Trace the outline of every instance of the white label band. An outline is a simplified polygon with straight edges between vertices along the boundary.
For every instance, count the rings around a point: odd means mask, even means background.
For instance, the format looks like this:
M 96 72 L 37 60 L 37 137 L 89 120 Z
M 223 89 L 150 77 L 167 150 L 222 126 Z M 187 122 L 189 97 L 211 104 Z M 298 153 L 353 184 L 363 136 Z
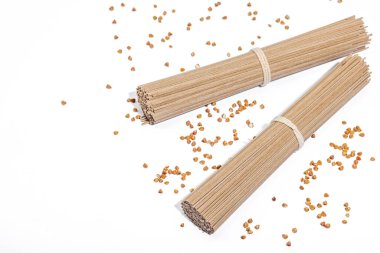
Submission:
M 293 132 L 297 140 L 299 145 L 299 149 L 303 146 L 304 142 L 304 138 L 302 134 L 299 130 L 295 124 L 294 124 L 288 119 L 282 116 L 281 116 L 274 118 L 273 122 L 279 122 L 284 124 L 293 130 Z
M 271 72 L 269 63 L 266 56 L 261 48 L 254 48 L 250 50 L 255 53 L 259 60 L 262 68 L 263 74 L 263 84 L 259 85 L 262 87 L 266 86 L 271 80 Z

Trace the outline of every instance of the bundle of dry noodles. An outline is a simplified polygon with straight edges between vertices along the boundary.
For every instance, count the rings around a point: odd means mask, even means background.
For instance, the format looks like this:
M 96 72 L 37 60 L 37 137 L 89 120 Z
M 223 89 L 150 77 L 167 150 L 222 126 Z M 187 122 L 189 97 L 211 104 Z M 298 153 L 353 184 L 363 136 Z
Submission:
M 171 77 L 146 84 L 137 88 L 138 99 L 144 113 L 143 122 L 153 124 L 161 122 L 187 112 L 246 90 L 266 83 L 342 57 L 364 50 L 369 42 L 369 38 L 362 20 L 351 17 L 340 21 L 275 44 L 248 52 L 239 56 Z
M 266 129 L 238 154 L 224 165 L 221 169 L 183 201 L 182 206 L 185 213 L 200 229 L 210 234 L 220 227 L 233 212 L 295 151 L 302 146 L 304 140 L 308 139 L 317 130 L 335 113 L 342 107 L 364 87 L 369 83 L 370 77 L 368 66 L 360 56 L 349 56 L 339 64 L 326 76 L 295 103 L 281 116 L 276 118 Z

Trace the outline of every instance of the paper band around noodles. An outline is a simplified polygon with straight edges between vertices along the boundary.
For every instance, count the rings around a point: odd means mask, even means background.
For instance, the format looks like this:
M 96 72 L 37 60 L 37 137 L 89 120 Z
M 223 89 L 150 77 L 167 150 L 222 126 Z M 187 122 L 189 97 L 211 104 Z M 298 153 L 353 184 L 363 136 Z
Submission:
M 284 124 L 290 128 L 292 129 L 294 134 L 297 139 L 299 145 L 299 149 L 303 146 L 304 142 L 304 138 L 302 134 L 299 130 L 295 124 L 294 124 L 288 119 L 282 116 L 281 116 L 274 118 L 273 122 L 279 122 Z
M 269 63 L 266 56 L 261 48 L 254 48 L 250 50 L 255 53 L 260 61 L 263 73 L 263 84 L 259 85 L 262 87 L 266 86 L 271 80 L 271 72 Z

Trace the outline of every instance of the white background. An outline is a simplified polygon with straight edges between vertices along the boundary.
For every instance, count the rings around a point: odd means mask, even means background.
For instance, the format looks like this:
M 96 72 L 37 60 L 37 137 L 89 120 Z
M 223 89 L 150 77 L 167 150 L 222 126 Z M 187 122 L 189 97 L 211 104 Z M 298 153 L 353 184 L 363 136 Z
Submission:
M 214 1 L 125 1 L 127 7 L 120 9 L 120 1 L 19 1 L 0 1 L 0 252 L 202 252 L 206 251 L 235 252 L 319 252 L 324 251 L 355 252 L 362 251 L 379 252 L 379 170 L 378 161 L 369 162 L 371 155 L 380 160 L 378 115 L 379 85 L 378 9 L 371 0 L 346 0 L 341 4 L 327 0 L 302 1 L 256 0 L 250 10 L 244 1 L 225 1 L 211 13 L 212 21 L 199 23 L 199 17 L 208 15 L 207 9 Z M 179 136 L 190 133 L 184 122 L 189 119 L 197 123 L 195 115 L 204 112 L 204 108 L 155 126 L 143 126 L 123 118 L 134 107 L 125 100 L 132 95 L 137 85 L 178 73 L 180 68 L 192 69 L 198 62 L 201 66 L 226 58 L 227 51 L 236 56 L 240 45 L 245 53 L 250 47 L 250 41 L 254 39 L 257 46 L 264 46 L 352 15 L 362 16 L 374 35 L 370 49 L 363 53 L 373 72 L 372 82 L 318 131 L 316 139 L 311 139 L 267 180 L 215 234 L 210 236 L 203 233 L 186 220 L 175 205 L 214 171 L 204 172 L 201 166 L 192 162 L 191 148 L 179 140 Z M 202 120 L 207 138 L 217 135 L 230 140 L 234 128 L 238 129 L 240 140 L 230 147 L 203 148 L 213 154 L 216 164 L 223 163 L 237 152 L 274 117 L 279 114 L 318 80 L 335 63 L 330 63 L 272 83 L 265 88 L 257 88 L 217 103 L 222 112 L 238 99 L 255 99 L 266 106 L 265 111 L 254 108 L 246 111 L 230 124 L 216 124 L 216 118 Z M 344 160 L 346 168 L 343 172 L 326 165 L 325 159 L 334 152 L 328 146 L 329 142 L 343 143 L 342 133 L 346 127 L 359 124 L 366 134 L 365 138 L 356 137 L 348 142 L 352 149 L 363 151 L 363 160 L 356 171 Z M 330 194 L 327 219 L 332 225 L 330 230 L 323 229 L 313 213 L 305 213 L 303 209 L 305 197 L 321 202 L 324 191 Z M 178 178 L 170 178 L 170 186 L 156 185 L 152 178 L 168 165 L 193 172 L 178 195 L 172 192 L 182 183 Z M 299 181 L 310 160 L 324 160 L 316 180 L 303 191 L 298 190 Z M 152 51 L 145 45 L 149 33 L 153 33 L 156 41 L 169 31 L 174 34 L 170 42 L 175 47 L 171 50 L 157 41 Z M 241 224 L 249 217 L 262 227 L 244 241 L 239 238 L 245 232 Z M 290 30 L 286 31 L 273 20 L 290 14 Z M 344 216 L 343 204 L 348 201 L 352 209 L 347 226 L 340 223 Z M 162 24 L 153 23 L 152 16 L 160 14 L 164 9 L 169 12 Z M 259 13 L 257 22 L 250 21 L 247 12 L 256 9 Z M 133 63 L 127 60 L 126 45 L 132 45 Z M 293 246 L 288 248 L 281 236 L 288 233 Z M 244 124 L 248 118 L 256 125 L 252 130 Z M 204 45 L 209 40 L 218 42 L 215 48 Z M 298 234 L 290 234 L 291 227 L 298 227 Z M 187 22 L 193 23 L 192 31 L 186 31 Z M 144 161 L 150 165 L 148 169 L 141 168 Z M 163 66 L 165 61 L 170 61 L 170 69 Z M 284 201 L 290 206 L 286 209 L 280 206 Z M 110 5 L 115 5 L 115 12 L 108 11 Z M 124 49 L 122 56 L 115 52 L 120 48 Z M 107 83 L 112 85 L 111 91 L 104 88 Z M 162 195 L 156 193 L 160 187 L 165 191 Z M 117 42 L 113 38 L 114 33 L 121 37 Z M 348 126 L 342 126 L 341 120 L 347 120 Z M 67 101 L 66 107 L 60 104 L 61 99 Z M 131 65 L 136 67 L 136 72 L 130 72 Z M 226 22 L 220 18 L 225 15 L 229 16 Z M 189 56 L 192 51 L 196 51 L 196 57 Z M 121 133 L 117 136 L 112 135 L 115 130 Z M 278 197 L 276 202 L 271 201 L 272 196 Z M 110 24 L 115 17 L 117 25 Z M 176 14 L 169 13 L 175 7 Z M 178 227 L 184 221 L 185 228 Z

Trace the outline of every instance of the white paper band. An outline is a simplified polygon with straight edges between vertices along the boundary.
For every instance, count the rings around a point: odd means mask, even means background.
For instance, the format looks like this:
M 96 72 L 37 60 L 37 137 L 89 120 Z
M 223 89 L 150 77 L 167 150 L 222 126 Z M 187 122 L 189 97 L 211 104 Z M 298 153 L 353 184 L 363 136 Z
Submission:
M 284 124 L 293 130 L 293 132 L 297 140 L 299 145 L 299 149 L 303 146 L 304 142 L 304 138 L 302 134 L 299 130 L 296 125 L 295 125 L 288 119 L 282 116 L 281 116 L 274 118 L 273 122 L 279 122 Z
M 271 80 L 271 72 L 269 63 L 266 56 L 261 48 L 254 48 L 250 50 L 255 53 L 257 56 L 261 64 L 263 73 L 263 84 L 259 85 L 262 87 L 266 86 Z

